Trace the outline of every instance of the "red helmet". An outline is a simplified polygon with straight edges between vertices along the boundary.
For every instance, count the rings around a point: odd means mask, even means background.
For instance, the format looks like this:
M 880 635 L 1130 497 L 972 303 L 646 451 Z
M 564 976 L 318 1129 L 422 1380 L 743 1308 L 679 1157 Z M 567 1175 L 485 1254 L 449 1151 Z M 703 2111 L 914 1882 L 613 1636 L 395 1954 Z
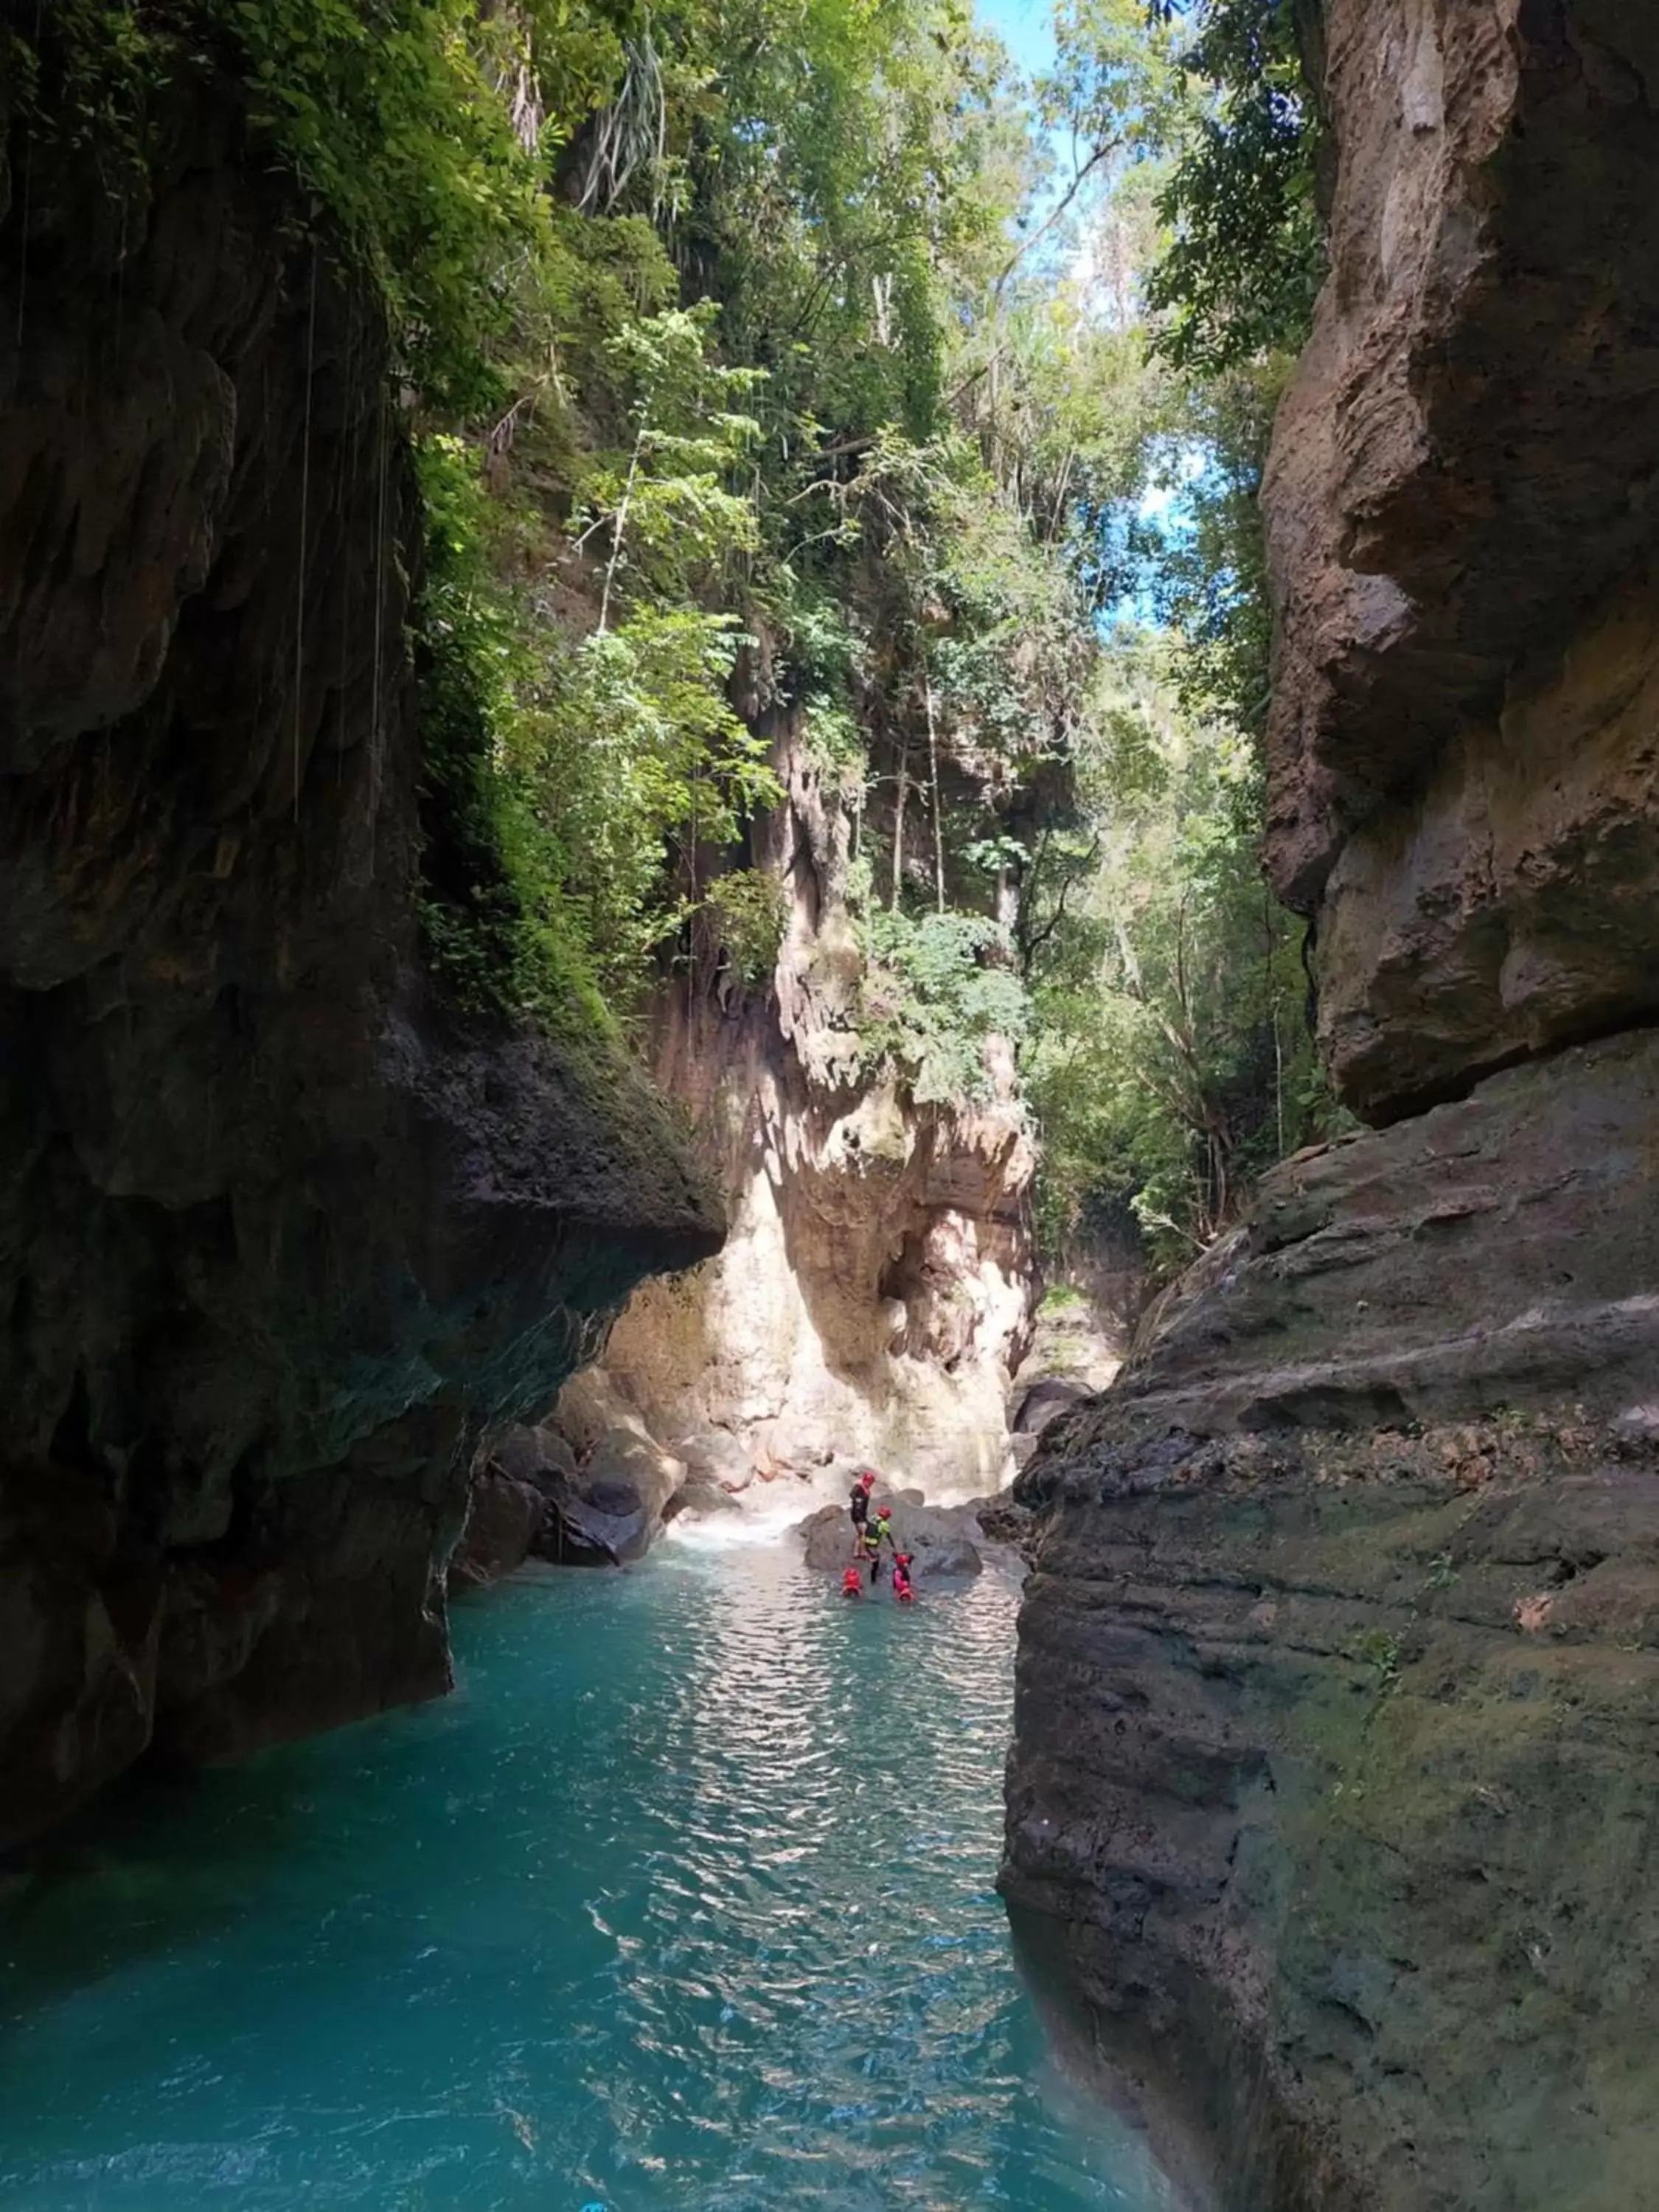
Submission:
M 877 1478 L 873 1471 L 867 1469 L 862 1472 L 859 1479 L 863 1487 L 867 1491 L 873 1487 Z
M 890 1504 L 884 1504 L 877 1509 L 877 1516 L 878 1519 L 890 1517 L 892 1509 Z

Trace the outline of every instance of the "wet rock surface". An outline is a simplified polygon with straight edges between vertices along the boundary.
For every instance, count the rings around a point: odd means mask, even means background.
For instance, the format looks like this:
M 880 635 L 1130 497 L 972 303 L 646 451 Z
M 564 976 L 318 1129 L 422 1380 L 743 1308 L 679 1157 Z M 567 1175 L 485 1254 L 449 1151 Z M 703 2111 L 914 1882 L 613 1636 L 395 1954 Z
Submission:
M 1019 1397 L 1013 1414 L 1012 1427 L 1016 1435 L 1037 1437 L 1054 1420 L 1085 1400 L 1091 1394 L 1084 1384 L 1068 1378 L 1050 1376 L 1031 1384 Z
M 1042 1525 L 1022 1625 L 1004 1887 L 1038 1969 L 1085 2014 L 1097 2047 L 1212 2148 L 1225 2211 L 1607 2212 L 1642 2203 L 1659 2160 L 1654 2039 L 1659 1917 L 1648 1894 L 1659 1832 L 1659 1188 L 1653 1152 L 1659 1037 L 1632 1036 L 1492 1078 L 1462 1103 L 1288 1164 L 1267 1180 L 1256 1220 L 1195 1270 L 1148 1328 L 1119 1387 L 1049 1434 L 1018 1486 Z
M 981 1546 L 986 1540 L 976 1503 L 952 1508 L 930 1507 L 916 1503 L 897 1503 L 893 1522 L 896 1547 L 912 1555 L 913 1572 L 919 1590 L 928 1579 L 976 1576 L 983 1570 Z M 800 1524 L 805 1565 L 815 1571 L 841 1573 L 854 1557 L 850 1517 L 845 1505 L 824 1507 Z M 883 1573 L 885 1577 L 891 1560 L 884 1550 Z
M 40 147 L 0 227 L 0 537 L 28 556 L 0 566 L 0 1294 L 9 1317 L 0 1377 L 0 1844 L 40 1829 L 146 1750 L 208 1760 L 447 1686 L 442 1569 L 464 1519 L 468 1462 L 486 1422 L 538 1413 L 643 1273 L 696 1261 L 719 1243 L 719 1208 L 647 1086 L 605 1058 L 457 1023 L 433 998 L 416 934 L 421 775 L 415 686 L 403 639 L 421 532 L 377 318 L 260 156 L 247 158 L 234 98 L 208 82 L 177 94 L 155 176 L 118 206 L 90 156 Z

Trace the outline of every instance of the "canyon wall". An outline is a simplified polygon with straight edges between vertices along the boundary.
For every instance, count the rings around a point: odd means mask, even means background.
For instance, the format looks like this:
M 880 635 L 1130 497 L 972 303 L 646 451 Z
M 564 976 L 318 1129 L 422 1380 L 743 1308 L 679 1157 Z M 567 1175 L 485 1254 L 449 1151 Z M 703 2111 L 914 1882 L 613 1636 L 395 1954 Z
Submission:
M 871 1068 L 860 1041 L 864 959 L 846 900 L 852 819 L 787 718 L 774 746 L 784 799 L 760 824 L 758 860 L 784 890 L 784 931 L 769 988 L 746 991 L 727 973 L 665 1000 L 658 1032 L 657 1079 L 691 1114 L 730 1212 L 730 1236 L 720 1255 L 690 1273 L 642 1286 L 610 1336 L 605 1370 L 665 1443 L 697 1437 L 734 1480 L 810 1475 L 836 1460 L 869 1460 L 891 1478 L 941 1495 L 983 1496 L 1012 1474 L 1007 1412 L 1012 1373 L 1030 1341 L 1035 1280 L 1028 1196 L 1036 1158 L 1007 1048 L 990 1046 L 981 1099 L 921 1104 L 896 1077 Z
M 0 234 L 0 1844 L 34 1833 L 143 1754 L 199 1762 L 443 1689 L 449 1678 L 441 1571 L 465 1511 L 466 1468 L 487 1423 L 543 1409 L 638 1279 L 718 1247 L 719 1205 L 649 1088 L 599 1044 L 517 1036 L 446 1012 L 422 966 L 416 917 L 422 854 L 443 854 L 405 632 L 422 525 L 379 312 L 245 131 L 234 93 L 208 77 L 168 94 L 149 173 L 111 185 L 96 149 L 8 135 Z
M 1118 1389 L 1055 1425 L 1021 1481 L 1044 1527 L 1023 1618 L 1004 1887 L 1033 1966 L 1159 2124 L 1199 2147 L 1224 2212 L 1621 2212 L 1648 2199 L 1659 2159 L 1653 1731 L 1659 1700 L 1659 599 L 1652 489 L 1659 466 L 1659 27 L 1634 0 L 1328 0 L 1327 100 L 1337 151 L 1332 273 L 1278 428 L 1265 498 L 1278 625 L 1268 868 L 1280 892 L 1316 922 L 1321 1042 L 1339 1092 L 1376 1128 L 1279 1168 L 1250 1222 L 1207 1256 L 1149 1319 Z

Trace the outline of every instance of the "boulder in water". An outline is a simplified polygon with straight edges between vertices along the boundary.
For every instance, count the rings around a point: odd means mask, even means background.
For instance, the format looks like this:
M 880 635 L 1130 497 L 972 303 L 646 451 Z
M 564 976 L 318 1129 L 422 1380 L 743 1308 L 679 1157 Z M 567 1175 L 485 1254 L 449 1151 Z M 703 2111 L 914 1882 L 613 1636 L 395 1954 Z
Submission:
M 642 1556 L 661 1528 L 669 1504 L 685 1484 L 686 1466 L 631 1425 L 613 1427 L 602 1433 L 575 1476 L 562 1479 L 552 1498 L 561 1526 L 546 1556 L 564 1558 L 572 1541 L 579 1551 L 599 1551 L 620 1564 Z
M 465 1527 L 447 1571 L 450 1589 L 485 1585 L 518 1569 L 538 1545 L 548 1510 L 547 1496 L 533 1482 L 508 1474 L 500 1465 L 487 1460 L 474 1473 Z
M 590 1439 L 586 1458 L 580 1462 L 568 1435 L 552 1422 L 507 1429 L 474 1471 L 467 1525 L 449 1574 L 452 1585 L 479 1584 L 500 1579 L 532 1555 L 562 1565 L 617 1565 L 641 1557 L 654 1540 L 685 1483 L 685 1467 L 629 1420 L 597 1430 L 579 1423 Z
M 708 1518 L 723 1515 L 741 1514 L 744 1509 L 721 1483 L 704 1478 L 694 1477 L 671 1498 L 663 1514 L 664 1522 L 682 1517 Z
M 917 1583 L 931 1578 L 974 1576 L 981 1571 L 982 1562 L 976 1540 L 981 1533 L 973 1507 L 932 1508 L 906 1504 L 896 1510 L 894 1526 L 899 1547 L 912 1555 Z M 845 1506 L 825 1506 L 798 1526 L 803 1538 L 805 1565 L 813 1571 L 841 1573 L 853 1556 L 851 1523 Z

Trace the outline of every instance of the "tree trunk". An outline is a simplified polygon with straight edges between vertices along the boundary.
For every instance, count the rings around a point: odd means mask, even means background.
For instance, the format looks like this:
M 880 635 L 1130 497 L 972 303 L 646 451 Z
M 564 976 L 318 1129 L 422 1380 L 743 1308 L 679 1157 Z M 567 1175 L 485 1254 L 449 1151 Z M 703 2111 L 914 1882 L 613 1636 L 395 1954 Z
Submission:
M 936 906 L 939 915 L 945 912 L 945 888 L 943 830 L 936 722 L 931 676 L 924 677 L 926 712 L 929 748 L 935 867 Z
M 895 914 L 899 910 L 902 880 L 904 824 L 908 781 L 908 743 L 907 735 L 901 750 L 895 811 L 892 872 L 890 907 Z

